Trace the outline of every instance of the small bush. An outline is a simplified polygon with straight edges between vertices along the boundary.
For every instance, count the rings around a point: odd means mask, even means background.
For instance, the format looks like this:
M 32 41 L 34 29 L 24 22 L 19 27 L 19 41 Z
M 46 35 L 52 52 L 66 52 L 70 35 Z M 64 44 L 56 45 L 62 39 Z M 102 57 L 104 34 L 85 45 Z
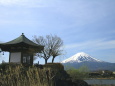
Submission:
M 88 71 L 87 67 L 83 66 L 82 67 L 78 69 L 72 68 L 68 68 L 70 69 L 66 70 L 68 74 L 69 74 L 73 81 L 75 81 L 79 79 L 82 79 L 90 77 L 89 76 L 89 69 Z

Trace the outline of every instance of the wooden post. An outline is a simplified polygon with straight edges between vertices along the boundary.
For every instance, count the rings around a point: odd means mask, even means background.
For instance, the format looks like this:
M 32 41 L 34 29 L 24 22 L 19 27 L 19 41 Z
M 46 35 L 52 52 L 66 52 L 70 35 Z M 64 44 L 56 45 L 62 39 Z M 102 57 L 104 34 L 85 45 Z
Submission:
M 23 52 L 21 52 L 21 64 L 23 64 Z
M 30 64 L 33 65 L 33 54 L 31 54 L 30 57 Z
M 9 64 L 10 62 L 11 56 L 11 52 L 9 52 Z

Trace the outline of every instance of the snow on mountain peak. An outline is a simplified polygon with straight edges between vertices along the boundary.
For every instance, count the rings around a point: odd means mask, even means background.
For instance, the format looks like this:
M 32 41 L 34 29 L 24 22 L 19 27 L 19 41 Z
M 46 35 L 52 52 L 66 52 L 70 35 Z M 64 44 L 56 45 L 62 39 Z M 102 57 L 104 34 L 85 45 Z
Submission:
M 62 63 L 69 63 L 78 62 L 78 63 L 87 61 L 92 62 L 103 62 L 99 60 L 95 58 L 94 58 L 87 54 L 83 52 L 80 52 L 67 59 L 61 62 Z

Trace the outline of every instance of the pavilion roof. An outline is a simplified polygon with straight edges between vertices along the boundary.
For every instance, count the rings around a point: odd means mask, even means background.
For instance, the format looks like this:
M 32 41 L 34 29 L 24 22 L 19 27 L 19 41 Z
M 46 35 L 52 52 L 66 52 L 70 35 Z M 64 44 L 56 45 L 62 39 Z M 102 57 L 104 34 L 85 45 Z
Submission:
M 39 45 L 30 40 L 26 37 L 25 36 L 22 32 L 22 35 L 15 39 L 11 41 L 4 43 L 0 43 L 0 47 L 10 46 L 22 44 L 28 45 L 34 47 L 45 47 L 41 45 Z

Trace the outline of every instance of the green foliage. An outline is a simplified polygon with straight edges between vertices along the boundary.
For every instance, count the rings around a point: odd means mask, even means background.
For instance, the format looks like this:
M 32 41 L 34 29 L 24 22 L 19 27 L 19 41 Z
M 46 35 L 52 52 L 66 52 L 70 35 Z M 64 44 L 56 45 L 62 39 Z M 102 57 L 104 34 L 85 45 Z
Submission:
M 88 78 L 89 74 L 89 71 L 87 67 L 85 66 L 83 66 L 78 69 L 74 69 L 76 68 L 71 67 L 66 70 L 67 72 L 70 76 L 71 78 L 72 76 L 72 80 L 75 81 L 78 79 L 81 79 Z

